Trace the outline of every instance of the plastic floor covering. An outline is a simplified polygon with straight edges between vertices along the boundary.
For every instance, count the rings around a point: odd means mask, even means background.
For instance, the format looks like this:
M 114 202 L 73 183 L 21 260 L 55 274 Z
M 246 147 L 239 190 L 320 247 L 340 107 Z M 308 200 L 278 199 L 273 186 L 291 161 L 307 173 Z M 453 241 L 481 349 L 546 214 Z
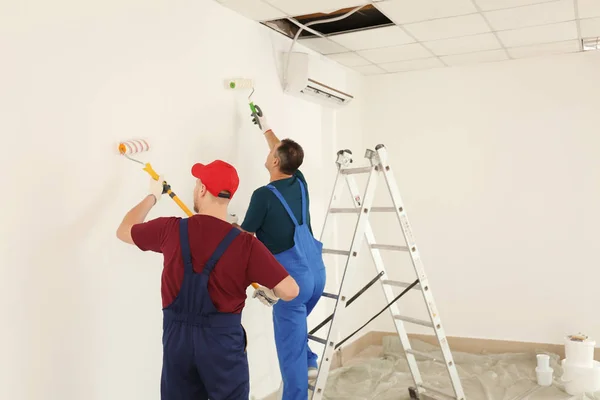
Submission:
M 453 352 L 467 400 L 553 400 L 568 399 L 577 400 L 600 399 L 600 392 L 571 396 L 562 390 L 560 379 L 562 372 L 559 356 L 551 353 L 551 366 L 554 370 L 554 384 L 550 387 L 537 386 L 535 373 L 536 361 L 535 354 L 509 354 L 477 355 L 457 352 Z M 347 362 L 342 367 L 332 371 L 327 384 L 324 397 L 328 400 L 399 400 L 410 399 L 407 388 L 413 385 L 412 378 L 398 338 L 393 336 L 383 338 L 383 346 L 371 346 Z M 417 357 L 424 382 L 445 392 L 451 392 L 451 386 L 445 367 L 431 360 Z M 412 343 L 414 349 L 441 357 L 441 352 L 433 346 L 416 340 Z

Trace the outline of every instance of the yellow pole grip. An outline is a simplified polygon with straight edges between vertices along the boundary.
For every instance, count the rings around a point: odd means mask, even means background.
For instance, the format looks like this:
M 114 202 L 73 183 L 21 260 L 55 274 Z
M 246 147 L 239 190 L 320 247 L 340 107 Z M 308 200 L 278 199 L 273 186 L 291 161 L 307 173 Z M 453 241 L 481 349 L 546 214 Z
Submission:
M 170 190 L 168 190 L 167 193 L 173 200 L 186 214 L 189 217 L 193 216 L 193 214 L 183 202 Z
M 153 169 L 150 163 L 146 163 L 144 168 L 142 169 L 145 171 L 150 175 L 153 179 L 158 181 L 160 177 L 159 176 Z
M 189 217 L 193 216 L 193 214 L 185 204 L 170 190 L 168 190 L 167 193 L 175 202 L 186 214 Z M 150 163 L 146 163 L 144 168 L 142 169 L 145 171 L 150 175 L 153 179 L 159 181 L 160 177 L 153 168 Z

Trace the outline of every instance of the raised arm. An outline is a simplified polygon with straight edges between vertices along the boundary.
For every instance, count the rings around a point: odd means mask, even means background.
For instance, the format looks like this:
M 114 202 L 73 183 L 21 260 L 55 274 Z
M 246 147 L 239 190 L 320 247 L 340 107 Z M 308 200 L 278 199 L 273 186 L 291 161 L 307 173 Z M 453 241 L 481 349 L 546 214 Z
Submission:
M 150 179 L 149 194 L 136 206 L 127 213 L 123 219 L 117 230 L 117 237 L 124 242 L 131 244 L 135 244 L 133 240 L 131 232 L 133 226 L 144 222 L 149 212 L 161 197 L 163 190 L 163 179 L 161 176 L 159 180 Z
M 280 142 L 280 141 L 268 124 L 268 123 L 261 109 L 261 114 L 257 116 L 259 121 L 256 121 L 256 116 L 255 118 L 253 114 L 253 120 L 254 124 L 260 127 L 264 135 L 271 152 Z

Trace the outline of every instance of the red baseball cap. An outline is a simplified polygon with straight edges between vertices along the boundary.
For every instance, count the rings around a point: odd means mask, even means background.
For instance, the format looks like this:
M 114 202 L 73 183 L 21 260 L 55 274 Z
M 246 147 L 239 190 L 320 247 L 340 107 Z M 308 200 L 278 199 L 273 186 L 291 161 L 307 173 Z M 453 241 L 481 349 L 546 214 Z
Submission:
M 206 165 L 198 163 L 196 163 L 191 170 L 193 176 L 201 180 L 206 187 L 209 193 L 216 197 L 227 198 L 231 199 L 239 186 L 239 178 L 236 170 L 232 165 L 220 160 L 216 160 Z M 224 191 L 229 192 L 229 195 L 220 193 Z

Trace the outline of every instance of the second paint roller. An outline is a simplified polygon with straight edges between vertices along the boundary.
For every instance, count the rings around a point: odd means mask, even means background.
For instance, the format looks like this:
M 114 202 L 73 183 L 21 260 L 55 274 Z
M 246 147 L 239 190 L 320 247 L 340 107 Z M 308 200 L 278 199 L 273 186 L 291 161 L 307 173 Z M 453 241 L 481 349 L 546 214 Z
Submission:
M 158 181 L 160 178 L 159 174 L 153 169 L 150 163 L 145 163 L 131 157 L 132 154 L 148 151 L 150 147 L 147 141 L 142 139 L 120 142 L 118 148 L 120 154 L 124 156 L 128 159 L 144 166 L 143 170 L 147 172 L 153 179 Z M 178 197 L 171 189 L 170 185 L 165 181 L 163 181 L 163 192 L 169 195 L 173 200 L 184 212 L 189 217 L 194 215 L 191 211 Z M 251 284 L 255 288 L 260 287 L 255 282 Z
M 147 141 L 142 139 L 134 140 L 119 143 L 119 152 L 128 159 L 144 166 L 143 170 L 147 172 L 153 179 L 158 181 L 160 177 L 153 169 L 150 163 L 145 163 L 129 156 L 132 154 L 148 151 L 150 147 Z M 170 185 L 165 180 L 163 183 L 163 192 L 169 195 L 175 202 L 186 214 L 190 218 L 193 214 L 189 208 L 183 203 L 171 189 Z

